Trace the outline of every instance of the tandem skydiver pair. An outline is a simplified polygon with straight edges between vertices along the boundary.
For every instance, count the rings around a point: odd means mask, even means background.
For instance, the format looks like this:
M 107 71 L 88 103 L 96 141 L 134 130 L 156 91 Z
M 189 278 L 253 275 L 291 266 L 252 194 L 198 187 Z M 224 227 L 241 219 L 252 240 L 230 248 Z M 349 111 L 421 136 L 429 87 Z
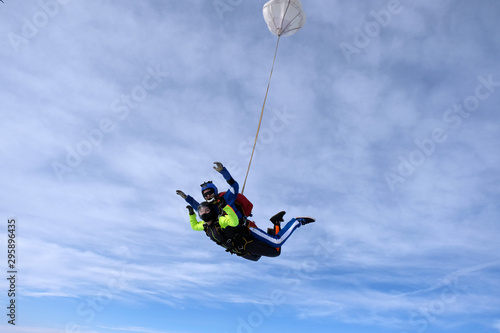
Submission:
M 307 217 L 300 217 L 292 218 L 281 230 L 281 223 L 285 214 L 284 210 L 270 218 L 273 225 L 267 232 L 257 227 L 254 222 L 249 220 L 253 205 L 243 194 L 239 193 L 239 185 L 232 177 L 226 168 L 219 162 L 214 162 L 214 169 L 221 174 L 230 186 L 227 191 L 219 193 L 217 187 L 210 181 L 201 184 L 201 192 L 205 201 L 199 204 L 194 198 L 180 190 L 176 191 L 188 204 L 190 223 L 193 230 L 204 231 L 211 240 L 226 249 L 226 251 L 252 261 L 258 261 L 262 256 L 271 257 L 276 257 L 280 255 L 282 246 L 295 230 L 304 225 L 314 222 L 315 218 Z M 201 221 L 197 220 L 195 212 L 196 211 Z

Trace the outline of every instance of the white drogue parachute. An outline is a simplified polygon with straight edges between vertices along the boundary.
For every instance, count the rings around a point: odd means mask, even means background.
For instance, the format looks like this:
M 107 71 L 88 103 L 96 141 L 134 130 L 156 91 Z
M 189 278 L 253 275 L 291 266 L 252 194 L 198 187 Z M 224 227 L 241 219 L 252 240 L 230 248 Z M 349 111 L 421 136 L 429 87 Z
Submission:
M 272 33 L 278 36 L 287 36 L 292 35 L 304 26 L 306 22 L 306 17 L 305 13 L 302 9 L 302 3 L 298 0 L 269 0 L 263 7 L 263 15 L 270 31 Z
M 281 36 L 289 36 L 294 34 L 304 26 L 306 22 L 306 17 L 305 13 L 302 9 L 302 5 L 300 0 L 271 0 L 263 5 L 263 13 L 264 19 L 271 33 L 278 36 L 274 56 L 273 63 L 270 74 L 263 105 L 255 138 L 251 155 L 241 193 L 243 194 L 245 189 L 246 183 L 251 165 L 261 125 L 264 111 L 269 89 L 279 43 Z

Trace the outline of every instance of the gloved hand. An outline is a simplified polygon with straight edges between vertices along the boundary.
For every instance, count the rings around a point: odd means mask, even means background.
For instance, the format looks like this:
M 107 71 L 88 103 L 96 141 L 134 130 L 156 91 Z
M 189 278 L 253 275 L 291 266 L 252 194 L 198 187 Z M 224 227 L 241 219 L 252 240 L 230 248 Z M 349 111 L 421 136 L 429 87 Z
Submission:
M 218 162 L 215 162 L 213 163 L 217 165 L 213 167 L 216 171 L 221 172 L 223 170 L 223 166 L 222 163 Z
M 227 204 L 225 198 L 222 196 L 218 198 L 218 206 L 221 208 L 219 209 L 223 209 Z
M 180 190 L 176 190 L 176 194 L 180 196 L 184 199 L 188 198 L 187 197 L 187 196 L 184 192 Z
M 189 215 L 193 215 L 195 214 L 194 210 L 192 206 L 189 205 L 185 207 L 188 209 L 189 213 Z

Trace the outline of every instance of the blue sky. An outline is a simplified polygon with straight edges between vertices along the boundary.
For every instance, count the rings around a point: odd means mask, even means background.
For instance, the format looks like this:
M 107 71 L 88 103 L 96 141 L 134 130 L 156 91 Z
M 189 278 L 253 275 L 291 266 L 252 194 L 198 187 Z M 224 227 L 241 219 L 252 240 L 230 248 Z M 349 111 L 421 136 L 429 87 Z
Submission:
M 18 229 L 17 325 L 13 328 L 2 314 L 1 332 L 46 333 L 79 332 L 83 333 L 304 332 L 500 332 L 500 223 L 500 64 L 499 1 L 302 1 L 308 20 L 301 32 L 281 40 L 257 149 L 244 193 L 254 204 L 254 219 L 261 228 L 270 227 L 269 217 L 284 209 L 288 218 L 310 214 L 318 221 L 297 230 L 284 246 L 281 257 L 251 262 L 229 255 L 200 232 L 191 231 L 184 201 L 174 193 L 178 188 L 200 199 L 199 184 L 212 179 L 222 190 L 227 184 L 212 168 L 213 161 L 221 161 L 242 186 L 277 41 L 261 18 L 264 1 L 94 1 L 58 0 L 22 1 L 6 0 L 0 5 L 1 103 L 2 115 L 0 216 L 3 222 L 0 243 L 6 259 L 7 219 L 16 217 Z M 7 280 L 0 284 L 2 308 L 7 312 Z

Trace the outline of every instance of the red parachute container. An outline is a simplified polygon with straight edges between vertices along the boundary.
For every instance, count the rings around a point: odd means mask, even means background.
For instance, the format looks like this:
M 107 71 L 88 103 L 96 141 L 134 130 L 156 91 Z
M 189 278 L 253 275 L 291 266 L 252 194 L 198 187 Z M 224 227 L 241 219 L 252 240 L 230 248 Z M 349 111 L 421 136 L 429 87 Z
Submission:
M 235 206 L 242 214 L 244 216 L 248 217 L 252 215 L 253 204 L 246 198 L 243 194 L 239 193 L 235 201 Z M 227 192 L 221 192 L 220 194 L 219 192 L 219 197 L 221 197 Z

